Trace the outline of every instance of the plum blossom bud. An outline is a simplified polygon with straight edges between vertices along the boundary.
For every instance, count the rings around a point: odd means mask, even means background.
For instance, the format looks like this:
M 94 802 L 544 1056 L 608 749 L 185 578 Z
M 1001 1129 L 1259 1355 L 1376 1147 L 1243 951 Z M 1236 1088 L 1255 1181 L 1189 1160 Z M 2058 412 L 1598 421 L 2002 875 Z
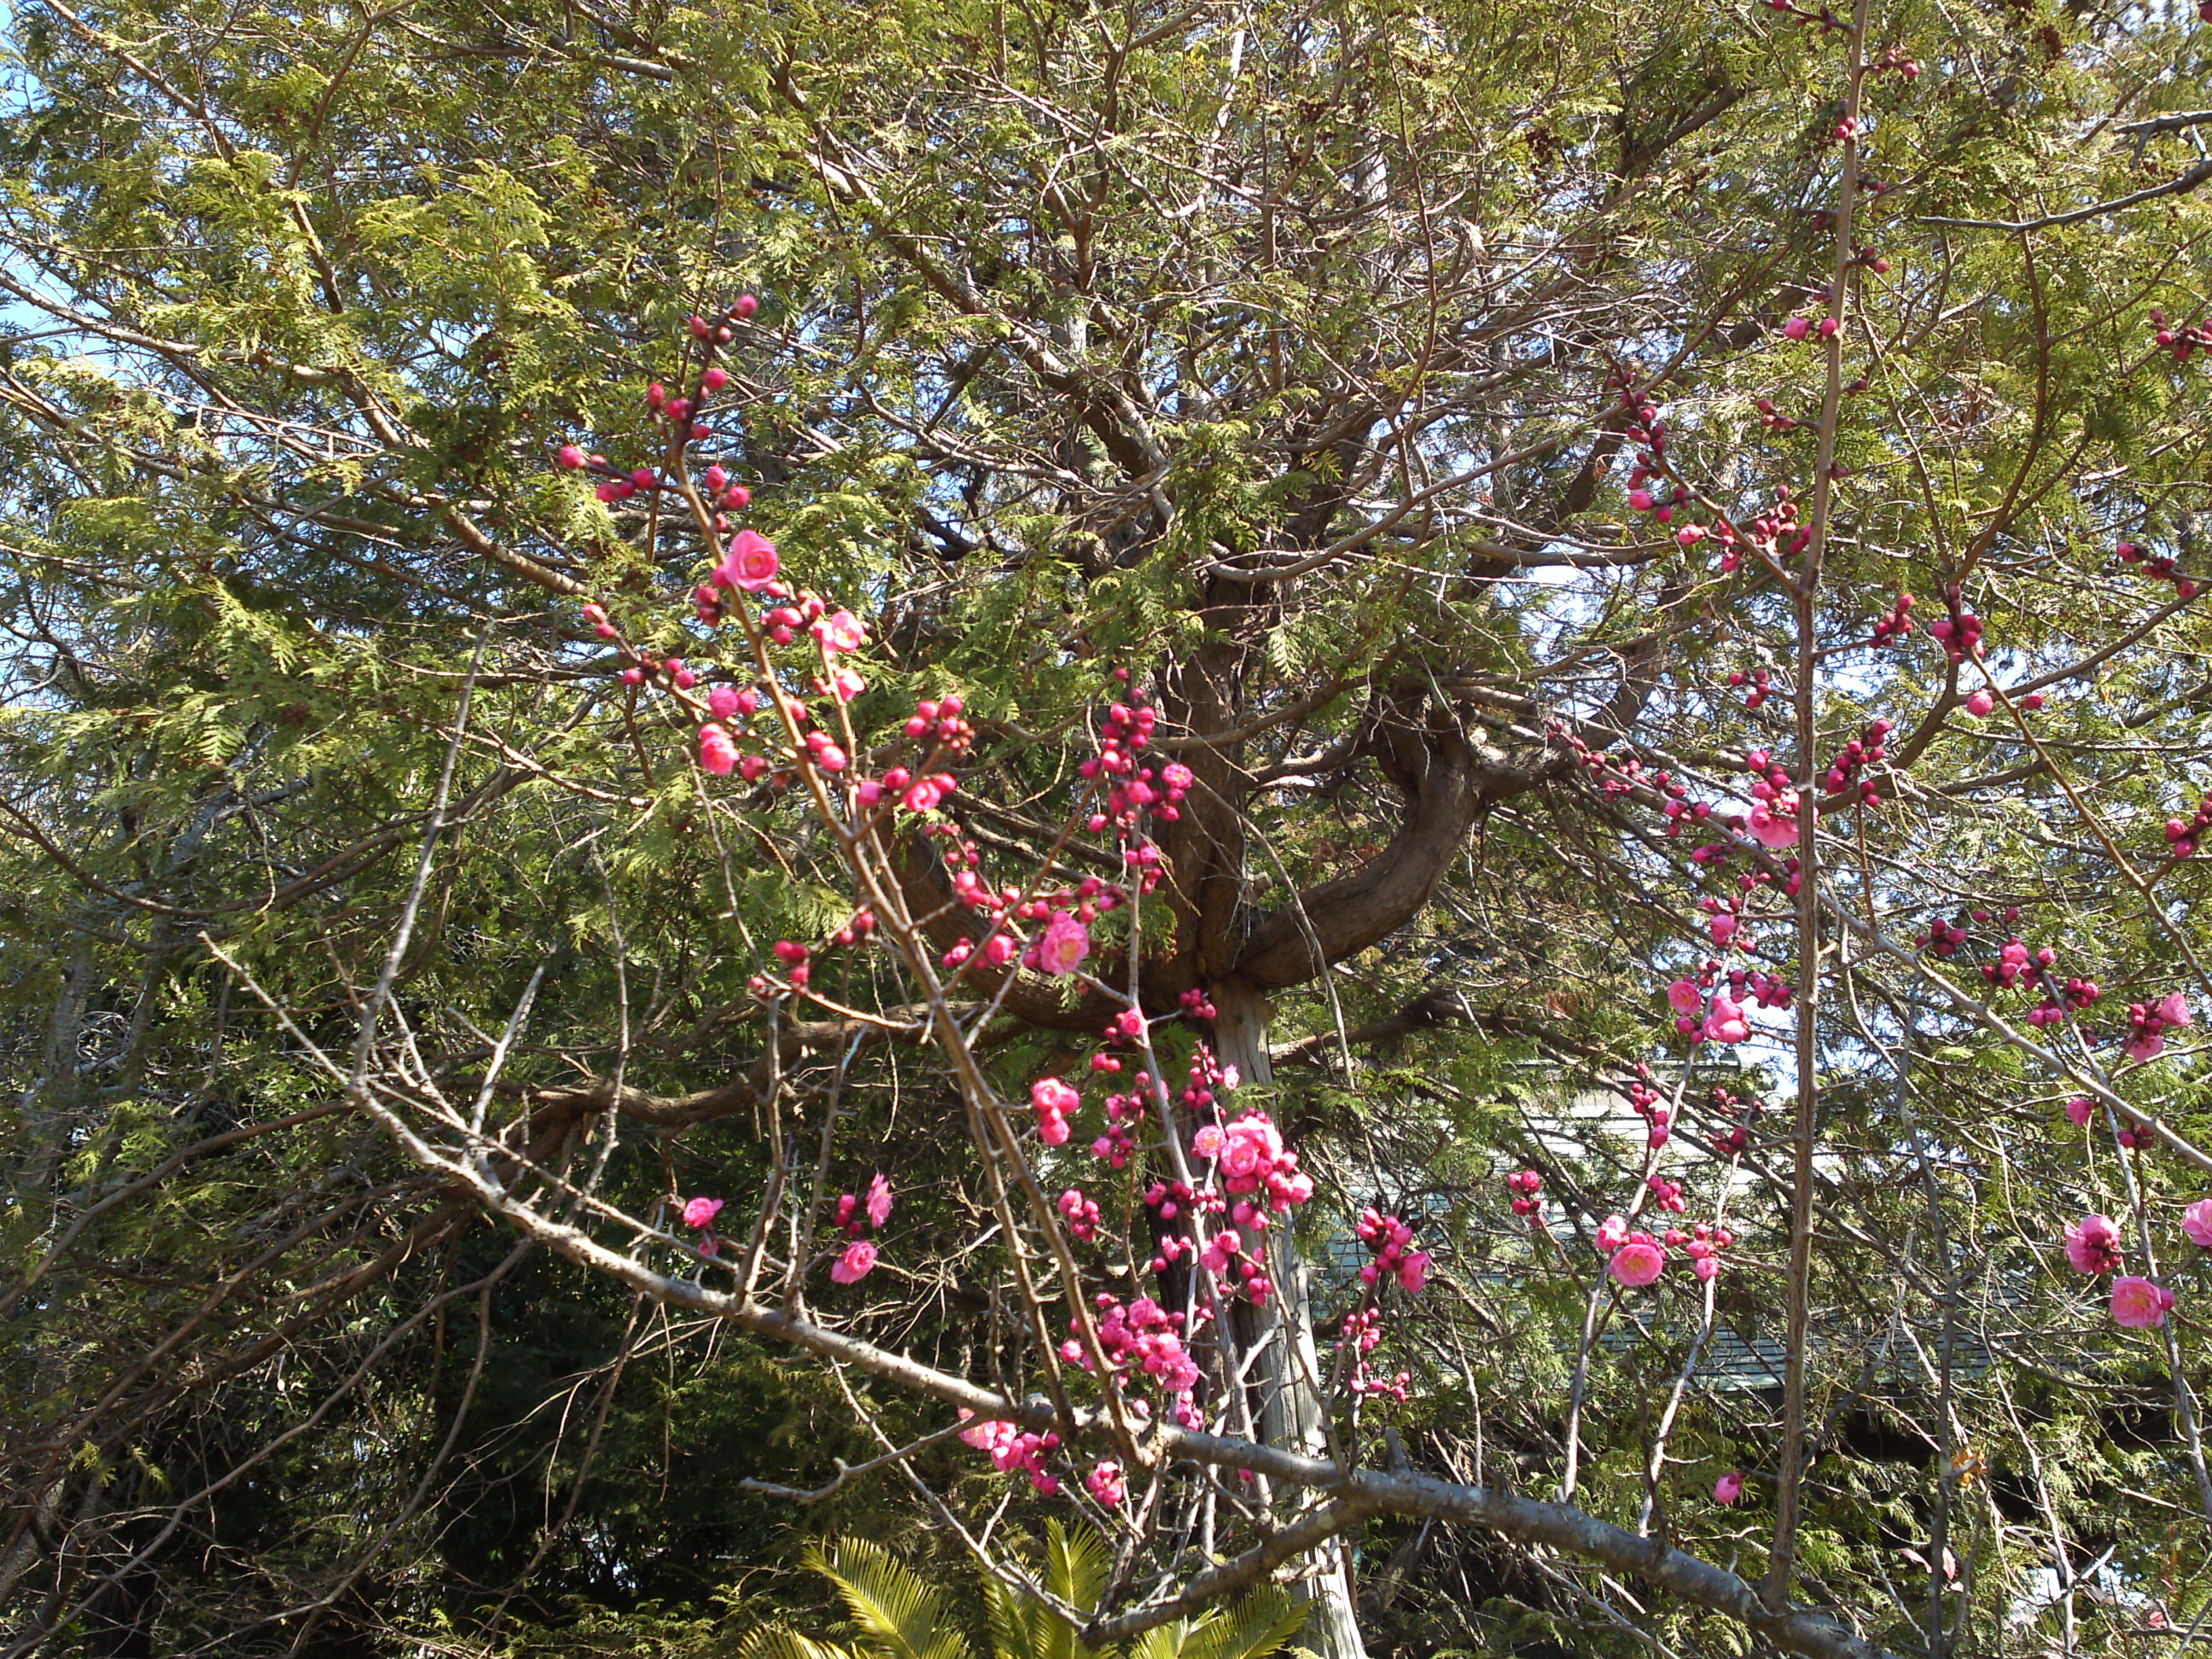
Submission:
M 725 1200 L 701 1196 L 692 1198 L 685 1204 L 683 1212 L 683 1219 L 685 1225 L 696 1229 L 704 1229 L 711 1226 L 720 1209 L 724 1207 Z
M 720 726 L 709 724 L 700 728 L 700 763 L 703 770 L 714 776 L 726 776 L 735 768 L 738 758 L 738 751 L 729 734 Z
M 1125 1496 L 1125 1487 L 1120 1464 L 1116 1462 L 1109 1460 L 1099 1462 L 1085 1477 L 1085 1486 L 1096 1501 L 1104 1507 L 1112 1508 L 1121 1504 Z

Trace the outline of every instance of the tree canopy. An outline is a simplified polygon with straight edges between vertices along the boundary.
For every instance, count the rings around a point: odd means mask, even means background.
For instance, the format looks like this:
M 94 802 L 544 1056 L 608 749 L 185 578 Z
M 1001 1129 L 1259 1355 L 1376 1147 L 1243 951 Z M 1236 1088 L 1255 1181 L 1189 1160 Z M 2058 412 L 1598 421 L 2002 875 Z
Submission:
M 25 0 L 11 18 L 0 159 L 0 548 L 13 598 L 0 744 L 0 978 L 10 1086 L 0 1152 L 0 1652 L 716 1652 L 826 1601 L 799 1563 L 809 1536 L 857 1534 L 1003 1600 L 1034 1592 L 1100 1648 L 1182 1625 L 1270 1578 L 1301 1586 L 1317 1652 L 2116 1650 L 2191 1632 L 2211 1603 L 2202 1405 L 2212 1115 L 2194 1036 L 2212 1008 L 2203 896 L 2212 276 L 2206 23 L 2189 9 L 1974 4 L 1373 3 L 354 6 Z M 1112 1558 L 1081 1607 L 1023 1565 L 1079 1511 Z

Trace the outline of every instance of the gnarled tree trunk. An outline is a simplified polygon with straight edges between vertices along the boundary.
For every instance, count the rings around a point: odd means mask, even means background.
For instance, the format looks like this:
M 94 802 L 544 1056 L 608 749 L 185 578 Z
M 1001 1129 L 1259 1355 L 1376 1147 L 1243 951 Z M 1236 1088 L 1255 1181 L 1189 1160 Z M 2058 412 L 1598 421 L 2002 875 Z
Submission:
M 1263 1349 L 1254 1368 L 1260 1395 L 1261 1432 L 1267 1443 L 1314 1455 L 1324 1455 L 1327 1438 L 1309 1278 L 1293 1238 L 1294 1212 L 1284 1214 L 1268 1231 L 1268 1271 L 1275 1287 L 1255 1334 Z M 1322 1659 L 1364 1659 L 1346 1537 L 1338 1536 L 1315 1553 L 1316 1570 L 1305 1583 L 1316 1611 L 1304 1638 Z M 1243 1084 L 1272 1084 L 1267 1033 L 1268 1006 L 1250 981 L 1234 977 L 1212 990 L 1216 1040 L 1223 1064 L 1235 1066 Z

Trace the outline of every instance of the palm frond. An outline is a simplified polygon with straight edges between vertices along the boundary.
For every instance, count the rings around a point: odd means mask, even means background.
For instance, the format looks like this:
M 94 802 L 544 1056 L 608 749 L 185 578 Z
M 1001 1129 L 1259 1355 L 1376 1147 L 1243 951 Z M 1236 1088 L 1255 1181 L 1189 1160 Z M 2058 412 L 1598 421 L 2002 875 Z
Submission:
M 1097 1651 L 1079 1641 L 1075 1627 L 1040 1601 L 1012 1591 L 988 1574 L 985 1591 L 996 1659 L 1097 1659 Z M 1071 1532 L 1055 1519 L 1048 1522 L 1048 1545 L 1043 1581 L 1045 1590 L 1086 1615 L 1095 1609 L 1110 1570 L 1111 1556 L 1102 1537 L 1087 1528 Z
M 1307 1598 L 1279 1586 L 1267 1585 L 1256 1589 L 1224 1608 L 1210 1609 L 1189 1632 L 1177 1659 L 1268 1659 L 1285 1647 L 1304 1629 L 1314 1605 Z
M 947 1607 L 942 1593 L 880 1547 L 863 1539 L 837 1540 L 828 1552 L 810 1544 L 806 1565 L 831 1579 L 869 1650 L 886 1659 L 971 1659 L 969 1639 Z
M 1042 1610 L 1029 1598 L 1017 1595 L 993 1574 L 983 1575 L 986 1610 L 994 1659 L 1041 1659 L 1041 1632 L 1033 1614 Z
M 1188 1620 L 1176 1620 L 1144 1631 L 1129 1644 L 1124 1659 L 1180 1659 L 1192 1632 L 1192 1626 Z
M 1071 1531 L 1055 1518 L 1048 1522 L 1048 1560 L 1046 1583 L 1048 1589 L 1087 1616 L 1095 1611 L 1110 1571 L 1112 1556 L 1103 1535 L 1087 1527 Z
M 755 1629 L 744 1638 L 738 1650 L 737 1659 L 862 1659 L 852 1650 L 817 1640 L 783 1625 L 772 1625 Z

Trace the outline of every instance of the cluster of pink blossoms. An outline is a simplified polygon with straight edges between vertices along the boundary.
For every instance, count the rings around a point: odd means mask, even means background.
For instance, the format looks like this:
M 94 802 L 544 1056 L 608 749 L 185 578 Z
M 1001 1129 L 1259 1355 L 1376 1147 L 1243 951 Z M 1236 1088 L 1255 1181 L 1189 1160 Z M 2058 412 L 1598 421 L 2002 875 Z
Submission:
M 2010 989 L 2029 974 L 2031 958 L 2037 967 L 2048 969 L 2057 963 L 2057 952 L 2051 946 L 2045 945 L 2032 953 L 2022 939 L 2015 934 L 2002 947 L 1996 963 L 1983 964 L 1981 970 L 1984 980 L 1998 989 Z
M 1524 1170 L 1506 1176 L 1507 1186 L 1516 1195 L 1511 1201 L 1512 1212 L 1527 1219 L 1532 1230 L 1542 1231 L 1545 1225 L 1540 1201 L 1537 1196 L 1542 1187 L 1542 1176 L 1534 1170 Z
M 1749 687 L 1742 705 L 1747 710 L 1755 710 L 1764 706 L 1771 694 L 1770 672 L 1762 666 L 1747 674 L 1741 671 L 1731 672 L 1727 678 L 1727 684 L 1732 689 Z
M 1711 538 L 1722 549 L 1717 568 L 1721 574 L 1731 574 L 1741 568 L 1747 549 L 1761 553 L 1771 562 L 1786 563 L 1800 556 L 1811 541 L 1810 529 L 1799 523 L 1800 508 L 1787 484 L 1778 487 L 1775 505 L 1755 516 L 1741 531 L 1723 517 L 1709 525 L 1691 524 L 1676 532 L 1675 540 L 1686 550 Z M 1766 424 L 1783 430 L 1796 423 L 1790 417 L 1776 413 L 1770 402 L 1761 411 Z
M 1358 1274 L 1363 1284 L 1371 1287 L 1385 1278 L 1395 1278 L 1401 1289 L 1408 1294 L 1417 1294 L 1425 1287 L 1431 1261 L 1431 1253 L 1413 1249 L 1413 1231 L 1401 1218 L 1367 1207 L 1356 1226 L 1358 1237 L 1376 1253 L 1376 1259 L 1362 1265 Z
M 1703 989 L 1696 981 L 1680 977 L 1667 987 L 1667 999 L 1675 1015 L 1675 1030 L 1699 1042 L 1735 1045 L 1747 1042 L 1752 1034 L 1744 1007 L 1726 991 L 1716 991 L 1708 1010 Z
M 1311 1179 L 1298 1170 L 1297 1154 L 1285 1146 L 1275 1125 L 1263 1112 L 1246 1113 L 1218 1131 L 1220 1140 L 1209 1144 L 1206 1129 L 1201 1128 L 1194 1139 L 1200 1156 L 1217 1159 L 1224 1189 L 1232 1198 L 1229 1214 L 1238 1227 L 1265 1228 L 1267 1211 L 1284 1212 L 1310 1200 L 1315 1188 Z
M 1133 829 L 1140 813 L 1149 812 L 1166 822 L 1180 818 L 1180 804 L 1195 781 L 1192 772 L 1178 762 L 1156 769 L 1141 763 L 1136 757 L 1152 743 L 1158 714 L 1137 692 L 1127 702 L 1113 703 L 1099 726 L 1099 753 L 1079 764 L 1079 775 L 1086 780 L 1105 779 L 1109 785 L 1104 809 L 1090 816 L 1087 827 L 1095 835 L 1114 824 Z
M 1426 1285 L 1431 1259 L 1428 1252 L 1412 1249 L 1413 1231 L 1401 1218 L 1370 1207 L 1364 1211 L 1357 1226 L 1358 1235 L 1376 1256 L 1360 1267 L 1358 1276 L 1368 1290 L 1367 1298 L 1346 1316 L 1338 1349 L 1351 1351 L 1352 1364 L 1346 1383 L 1352 1394 L 1388 1397 L 1402 1402 L 1410 1396 L 1410 1372 L 1402 1370 L 1389 1376 L 1379 1376 L 1371 1370 L 1369 1358 L 1380 1342 L 1382 1310 L 1376 1293 L 1381 1285 L 1395 1282 L 1407 1294 L 1418 1294 Z
M 1124 1307 L 1113 1294 L 1099 1292 L 1094 1299 L 1099 1312 L 1097 1334 L 1108 1365 L 1119 1374 L 1134 1370 L 1152 1378 L 1170 1402 L 1175 1420 L 1187 1427 L 1200 1425 L 1192 1401 L 1200 1374 L 1197 1363 L 1184 1343 L 1184 1315 L 1163 1310 L 1151 1297 L 1138 1297 Z M 1083 1343 L 1073 1334 L 1061 1344 L 1060 1355 L 1066 1362 L 1090 1370 L 1092 1361 Z M 1071 1319 L 1070 1331 L 1079 1332 L 1079 1322 Z
M 1832 794 L 1840 794 L 1856 786 L 1859 805 L 1869 806 L 1879 805 L 1881 798 L 1874 780 L 1859 775 L 1864 770 L 1881 764 L 1887 758 L 1887 737 L 1895 729 L 1893 721 L 1880 717 L 1869 724 L 1862 738 L 1847 740 L 1821 778 L 1821 786 Z M 1909 604 L 1910 595 L 1902 597 Z
M 2124 562 L 2140 565 L 2147 574 L 2159 580 L 2171 581 L 2174 586 L 2177 597 L 2184 600 L 2194 599 L 2202 590 L 2200 581 L 2179 574 L 2176 560 L 2169 556 L 2148 554 L 2133 543 L 2121 542 L 2115 546 L 2116 556 Z
M 1074 1089 L 1056 1077 L 1046 1077 L 1031 1085 L 1031 1101 L 1038 1116 L 1040 1137 L 1048 1146 L 1065 1145 L 1071 1133 L 1066 1115 L 1080 1108 L 1080 1097 Z
M 1950 614 L 1928 626 L 1929 636 L 1942 644 L 1948 661 L 1954 666 L 1962 665 L 1971 657 L 1980 657 L 1984 623 L 1972 610 L 1963 607 L 1961 588 L 1954 583 L 1946 589 L 1947 607 Z
M 1103 1104 L 1107 1123 L 1103 1133 L 1092 1141 L 1091 1151 L 1116 1170 L 1123 1169 L 1138 1155 L 1141 1130 L 1149 1115 L 1145 1098 L 1152 1081 L 1149 1072 L 1133 1073 L 1128 1092 L 1108 1094 Z M 1112 1059 L 1110 1055 L 1101 1054 L 1094 1060 Z
M 2129 1006 L 2130 1040 L 2124 1050 L 2129 1059 L 2144 1063 L 2161 1054 L 2166 1048 L 2164 1030 L 2188 1027 L 2193 1023 L 2184 994 L 2176 991 L 2155 1004 L 2136 1003 Z
M 1632 1110 L 1648 1123 L 1648 1146 L 1655 1151 L 1664 1146 L 1672 1137 L 1672 1111 L 1653 1084 L 1650 1065 L 1638 1063 L 1637 1078 L 1629 1084 L 1627 1091 Z
M 1597 1249 L 1607 1255 L 1607 1272 L 1617 1283 L 1627 1288 L 1639 1288 L 1655 1283 L 1665 1271 L 1670 1248 L 1680 1249 L 1692 1262 L 1693 1274 L 1701 1283 L 1713 1279 L 1719 1272 L 1719 1253 L 1735 1243 L 1735 1235 L 1725 1227 L 1699 1222 L 1691 1229 L 1668 1228 L 1662 1238 L 1643 1231 L 1631 1231 L 1627 1220 L 1616 1213 L 1601 1223 L 1595 1237 Z M 1653 1189 L 1663 1208 L 1680 1209 L 1680 1187 L 1655 1176 Z
M 2183 860 L 2193 856 L 2208 830 L 2212 830 L 2212 794 L 2202 799 L 2190 817 L 2175 817 L 2169 818 L 2163 827 L 2163 834 L 2174 860 Z
M 1693 1275 L 1701 1282 L 1711 1280 L 1719 1272 L 1719 1252 L 1735 1243 L 1735 1237 L 1729 1229 L 1701 1222 L 1693 1225 L 1687 1238 L 1683 1240 L 1677 1231 L 1670 1230 L 1668 1237 L 1671 1243 L 1679 1240 L 1685 1255 L 1692 1261 Z
M 878 1247 L 862 1236 L 865 1228 L 880 1229 L 889 1214 L 894 1200 L 888 1179 L 879 1172 L 873 1176 L 864 1200 L 850 1192 L 841 1195 L 836 1209 L 834 1224 L 845 1231 L 851 1240 L 830 1270 L 831 1279 L 841 1284 L 853 1284 L 867 1274 L 878 1262 Z
M 2036 976 L 2044 988 L 2042 1002 L 2028 1011 L 2025 1019 L 2033 1027 L 2057 1026 L 2064 1024 L 2069 1016 L 2093 1006 L 2101 998 L 2101 989 L 2096 982 L 2079 976 L 2069 976 L 2060 981 L 2054 974 L 2047 973 Z
M 1018 1430 L 1013 1424 L 989 1419 L 977 1419 L 968 1407 L 961 1407 L 959 1417 L 971 1421 L 958 1435 L 964 1443 L 988 1454 L 999 1473 L 1025 1472 L 1036 1491 L 1048 1497 L 1059 1492 L 1060 1482 L 1045 1467 L 1045 1459 L 1060 1445 L 1060 1437 L 1050 1431 L 1041 1434 Z
M 1096 1201 L 1087 1198 L 1080 1188 L 1071 1188 L 1062 1192 L 1057 1202 L 1057 1207 L 1066 1221 L 1072 1235 L 1081 1241 L 1090 1242 L 1095 1239 L 1101 1222 L 1101 1212 Z
M 2162 309 L 2154 307 L 2148 313 L 2148 320 L 2154 330 L 2154 341 L 2160 348 L 2171 350 L 2176 362 L 2186 362 L 2199 348 L 2212 351 L 2212 319 L 2198 324 L 2172 324 Z M 2200 7 L 2200 20 L 2212 23 L 2212 11 Z
M 2125 1262 L 2119 1222 L 2102 1214 L 2092 1212 L 2066 1229 L 2063 1250 L 2072 1268 L 2086 1275 L 2115 1274 L 2110 1294 L 2110 1314 L 2117 1323 L 2126 1328 L 2146 1329 L 2161 1327 L 2177 1300 L 2172 1291 L 2148 1278 L 2118 1273 Z M 2200 1248 L 2212 1249 L 2212 1199 L 2197 1200 L 2184 1212 L 2181 1227 L 2187 1237 Z
M 2119 1226 L 2110 1218 L 2100 1213 L 2087 1214 L 2065 1231 L 2064 1248 L 2069 1264 L 2079 1273 L 2095 1276 L 2117 1270 L 2123 1263 Z
M 1912 632 L 1914 625 L 1911 619 L 1911 612 L 1917 601 L 1909 592 L 1899 591 L 1889 613 L 1875 620 L 1871 641 L 1878 646 L 1893 639 L 1901 639 Z
M 1101 1460 L 1085 1477 L 1085 1485 L 1094 1499 L 1105 1508 L 1118 1507 L 1125 1500 L 1126 1490 L 1121 1463 L 1113 1460 Z
M 1403 1402 L 1410 1397 L 1411 1372 L 1402 1369 L 1389 1377 L 1376 1374 L 1370 1366 L 1369 1356 L 1380 1341 L 1381 1308 L 1371 1303 L 1346 1314 L 1339 1349 L 1348 1346 L 1353 1350 L 1354 1363 L 1346 1384 L 1352 1394 L 1382 1396 Z

